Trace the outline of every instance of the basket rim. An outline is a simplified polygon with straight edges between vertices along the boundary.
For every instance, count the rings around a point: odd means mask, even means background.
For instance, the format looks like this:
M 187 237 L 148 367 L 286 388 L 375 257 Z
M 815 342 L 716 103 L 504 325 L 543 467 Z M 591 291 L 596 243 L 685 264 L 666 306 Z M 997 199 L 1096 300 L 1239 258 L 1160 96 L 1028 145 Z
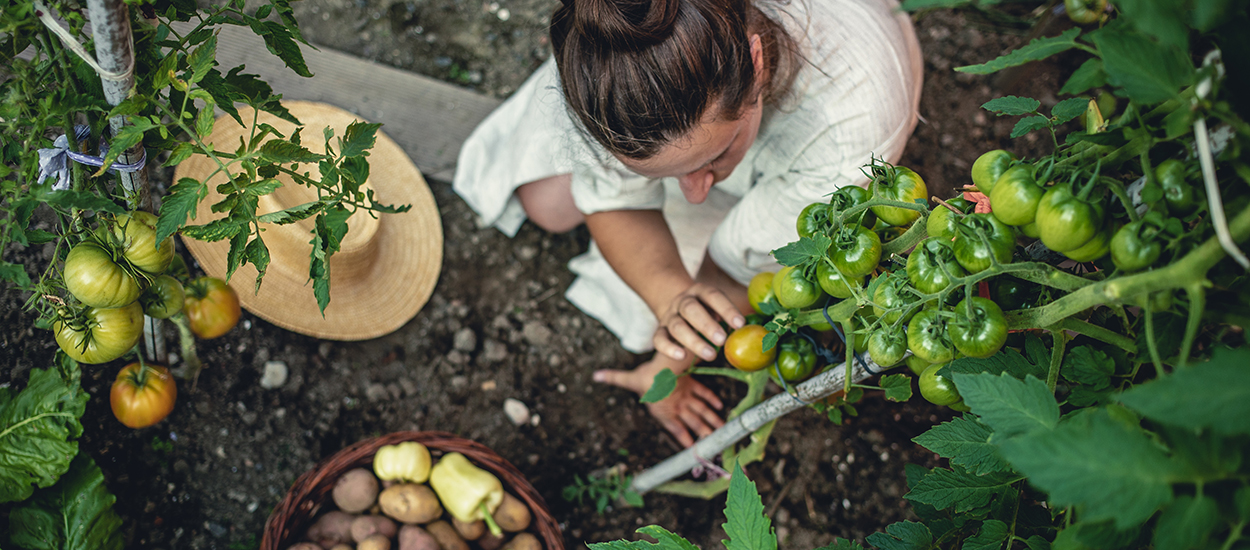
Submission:
M 295 538 L 304 532 L 328 500 L 334 483 L 344 471 L 368 465 L 379 447 L 407 441 L 417 441 L 431 450 L 445 453 L 460 452 L 477 465 L 495 474 L 509 492 L 527 504 L 531 511 L 534 522 L 532 528 L 543 542 L 546 550 L 564 550 L 563 536 L 544 499 L 515 466 L 485 445 L 449 432 L 433 431 L 398 431 L 358 441 L 323 459 L 298 477 L 266 520 L 259 550 L 282 550 L 300 541 Z

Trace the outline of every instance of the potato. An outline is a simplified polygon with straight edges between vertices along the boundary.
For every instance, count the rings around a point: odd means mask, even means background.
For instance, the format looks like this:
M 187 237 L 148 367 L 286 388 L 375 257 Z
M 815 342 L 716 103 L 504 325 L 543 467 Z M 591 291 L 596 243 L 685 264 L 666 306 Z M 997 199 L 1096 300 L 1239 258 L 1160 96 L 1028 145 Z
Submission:
M 359 516 L 353 521 L 350 529 L 352 539 L 358 543 L 375 534 L 381 534 L 388 538 L 393 538 L 397 532 L 397 525 L 389 518 L 383 516 L 369 515 Z
M 476 541 L 479 547 L 483 550 L 499 550 L 507 540 L 505 539 L 503 535 L 497 537 L 487 531 Z
M 378 496 L 379 484 L 377 479 L 372 472 L 363 468 L 357 468 L 344 473 L 337 481 L 332 491 L 333 500 L 340 510 L 350 513 L 359 513 L 364 511 L 374 504 Z
M 436 539 L 426 531 L 420 527 L 415 525 L 405 525 L 399 529 L 398 541 L 399 550 L 440 550 Z
M 306 537 L 309 541 L 314 542 L 327 549 L 339 543 L 353 543 L 351 536 L 351 526 L 356 516 L 336 509 L 320 516 L 314 524 L 307 530 Z
M 389 538 L 380 534 L 375 534 L 368 537 L 358 543 L 356 550 L 390 550 L 392 544 Z
M 452 524 L 455 529 L 462 538 L 467 541 L 476 540 L 481 537 L 486 530 L 485 522 L 481 520 L 469 523 L 464 522 L 453 517 Z
M 430 522 L 440 517 L 443 513 L 443 509 L 434 491 L 429 486 L 407 483 L 393 486 L 383 491 L 379 497 L 379 503 L 384 514 L 402 523 L 415 524 Z
M 502 547 L 502 550 L 543 550 L 542 544 L 536 536 L 527 532 L 522 532 L 513 537 L 509 542 Z
M 426 525 L 426 530 L 435 538 L 441 550 L 470 550 L 468 545 L 448 522 L 440 520 Z
M 287 548 L 287 550 L 322 550 L 322 547 L 316 544 L 309 542 L 301 542 Z
M 524 531 L 531 523 L 532 515 L 527 505 L 522 501 L 509 493 L 505 493 L 502 501 L 492 515 L 496 522 L 504 531 L 513 532 Z
M 332 547 L 328 550 L 354 550 L 352 546 L 347 544 L 337 544 Z

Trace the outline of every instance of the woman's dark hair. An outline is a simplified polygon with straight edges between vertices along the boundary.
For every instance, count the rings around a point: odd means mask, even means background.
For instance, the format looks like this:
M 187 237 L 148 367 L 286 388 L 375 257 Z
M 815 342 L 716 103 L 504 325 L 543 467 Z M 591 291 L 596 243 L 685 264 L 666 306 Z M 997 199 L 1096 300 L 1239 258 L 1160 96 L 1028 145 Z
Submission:
M 785 95 L 794 78 L 797 54 L 794 42 L 781 25 L 766 16 L 748 0 L 565 0 L 552 17 L 551 36 L 566 102 L 587 133 L 614 154 L 640 160 L 656 155 L 662 147 L 690 132 L 715 100 L 722 116 L 734 119 L 762 93 L 765 103 L 773 103 Z M 760 34 L 768 80 L 756 86 L 749 39 L 750 34 Z

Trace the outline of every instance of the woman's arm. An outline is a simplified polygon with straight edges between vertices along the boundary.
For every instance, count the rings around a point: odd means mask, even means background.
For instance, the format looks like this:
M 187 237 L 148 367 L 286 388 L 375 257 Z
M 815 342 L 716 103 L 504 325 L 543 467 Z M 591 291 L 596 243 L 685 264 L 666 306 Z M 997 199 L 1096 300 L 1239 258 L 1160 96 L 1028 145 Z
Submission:
M 742 287 L 713 266 L 701 270 L 701 279 L 707 276 L 710 282 L 696 282 L 682 264 L 676 243 L 661 212 L 656 210 L 617 210 L 597 212 L 586 217 L 587 226 L 605 258 L 614 270 L 647 304 L 656 316 L 659 325 L 655 339 L 657 351 L 676 360 L 686 359 L 686 348 L 708 361 L 715 359 L 716 351 L 699 334 L 717 345 L 723 344 L 727 335 L 718 323 L 722 319 L 735 329 L 745 322 L 740 310 L 719 286 L 726 282 L 732 283 L 732 287 Z

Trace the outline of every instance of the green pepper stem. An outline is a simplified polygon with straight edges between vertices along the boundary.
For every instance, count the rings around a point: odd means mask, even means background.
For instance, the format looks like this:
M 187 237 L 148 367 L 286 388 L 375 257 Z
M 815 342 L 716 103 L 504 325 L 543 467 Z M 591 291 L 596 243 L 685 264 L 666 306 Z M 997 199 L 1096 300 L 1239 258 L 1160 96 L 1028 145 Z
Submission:
M 479 509 L 483 515 L 483 519 L 492 535 L 498 538 L 503 536 L 503 531 L 494 519 L 485 502 L 481 502 L 479 505 Z

